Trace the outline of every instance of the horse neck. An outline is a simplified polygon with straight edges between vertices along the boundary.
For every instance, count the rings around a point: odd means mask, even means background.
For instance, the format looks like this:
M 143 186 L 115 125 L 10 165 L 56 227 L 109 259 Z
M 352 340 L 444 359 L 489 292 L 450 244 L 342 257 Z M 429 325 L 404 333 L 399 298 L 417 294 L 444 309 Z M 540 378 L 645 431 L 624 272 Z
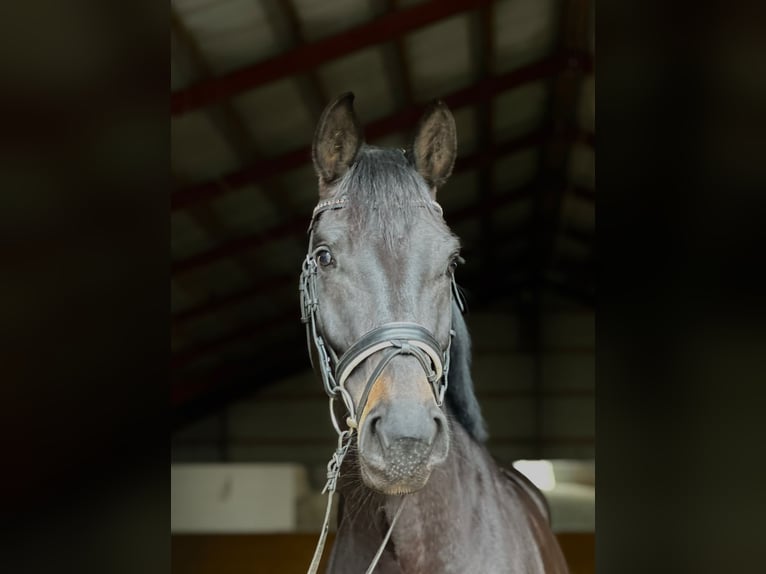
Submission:
M 453 423 L 450 453 L 445 463 L 434 469 L 428 483 L 422 490 L 405 496 L 403 508 L 376 571 L 408 574 L 427 572 L 515 572 L 561 574 L 567 573 L 566 562 L 546 519 L 526 488 L 514 474 L 501 472 L 485 448 L 474 440 L 461 425 Z M 342 519 L 328 572 L 347 573 L 363 572 L 380 546 L 402 498 L 377 494 L 362 486 L 356 469 L 347 473 L 343 493 Z
M 420 491 L 406 497 L 401 517 L 392 534 L 393 547 L 400 563 L 410 565 L 409 572 L 442 571 L 445 565 L 433 561 L 449 563 L 455 561 L 449 556 L 450 548 L 457 549 L 461 548 L 469 535 L 470 526 L 464 522 L 486 501 L 481 501 L 485 493 L 481 485 L 489 486 L 495 476 L 494 465 L 483 447 L 474 441 L 460 424 L 454 424 L 452 429 L 449 455 L 444 463 L 434 469 L 426 486 Z M 390 518 L 400 502 L 397 498 L 386 502 L 386 515 Z
M 394 559 L 407 572 L 443 571 L 446 563 L 454 558 L 450 554 L 453 548 L 456 552 L 470 537 L 470 516 L 480 516 L 483 505 L 496 504 L 496 498 L 492 493 L 497 470 L 484 447 L 474 441 L 460 424 L 453 422 L 449 454 L 445 462 L 434 469 L 428 483 L 422 490 L 405 496 L 402 512 L 392 533 L 387 549 L 388 559 Z M 361 486 L 358 478 L 358 468 L 351 468 L 347 474 L 349 478 L 341 488 L 344 496 L 343 517 L 339 537 L 356 537 L 355 545 L 362 540 L 367 553 L 379 546 L 401 501 L 402 496 L 383 496 Z

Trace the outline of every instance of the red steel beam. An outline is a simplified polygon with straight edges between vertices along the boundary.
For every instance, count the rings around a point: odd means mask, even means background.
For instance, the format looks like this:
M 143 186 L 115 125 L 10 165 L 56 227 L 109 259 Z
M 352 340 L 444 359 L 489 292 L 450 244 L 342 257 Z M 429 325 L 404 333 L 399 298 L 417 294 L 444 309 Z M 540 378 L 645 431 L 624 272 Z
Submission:
M 300 318 L 300 312 L 296 305 L 296 308 L 267 319 L 246 324 L 222 336 L 182 350 L 172 355 L 171 360 L 171 369 L 178 369 L 192 362 L 200 357 L 217 351 L 232 343 L 250 339 L 264 332 L 291 322 L 297 325 Z
M 174 92 L 171 96 L 171 114 L 177 115 L 210 105 L 261 85 L 286 77 L 313 70 L 325 63 L 370 46 L 393 40 L 407 33 L 468 10 L 490 4 L 492 0 L 432 0 L 411 8 L 391 13 L 331 37 L 297 47 L 275 57 L 252 65 L 217 78 L 201 82 L 188 88 Z
M 267 243 L 295 235 L 302 231 L 306 231 L 308 227 L 308 220 L 304 217 L 299 217 L 288 221 L 273 228 L 228 241 L 214 248 L 171 264 L 171 274 L 178 274 L 200 267 L 241 252 L 261 246 Z
M 171 385 L 171 402 L 175 408 L 198 397 L 203 396 L 216 389 L 226 385 L 226 381 L 243 376 L 243 364 L 225 364 L 202 376 L 191 379 L 183 379 L 174 381 Z M 281 363 L 282 367 L 276 370 L 289 372 L 296 366 L 304 364 L 300 361 L 296 361 L 295 350 L 303 340 L 296 337 L 296 341 L 288 341 L 284 348 L 278 351 L 270 353 L 267 358 L 257 357 L 258 371 L 276 369 Z M 253 388 L 262 384 L 261 375 L 253 377 Z M 244 367 L 244 373 L 253 371 L 252 365 Z M 310 368 L 308 359 L 306 355 L 305 366 Z
M 173 314 L 172 319 L 173 326 L 178 326 L 184 323 L 206 314 L 215 312 L 225 307 L 239 303 L 246 300 L 293 284 L 297 287 L 297 278 L 293 275 L 280 275 L 261 282 L 230 294 L 221 296 L 214 296 L 201 304 Z
M 519 86 L 549 77 L 563 70 L 578 67 L 586 71 L 592 70 L 592 56 L 587 53 L 558 54 L 499 76 L 486 78 L 468 87 L 456 91 L 442 98 L 449 107 L 456 109 L 488 100 L 501 93 Z M 262 181 L 299 167 L 310 161 L 311 155 L 310 145 L 286 153 L 275 158 L 263 159 L 251 165 L 226 175 L 216 180 L 194 185 L 173 193 L 171 197 L 171 211 L 179 210 L 197 202 L 209 200 L 250 183 Z M 409 128 L 415 124 L 425 109 L 424 105 L 413 104 L 391 115 L 368 124 L 364 130 L 367 139 L 371 141 L 377 138 Z

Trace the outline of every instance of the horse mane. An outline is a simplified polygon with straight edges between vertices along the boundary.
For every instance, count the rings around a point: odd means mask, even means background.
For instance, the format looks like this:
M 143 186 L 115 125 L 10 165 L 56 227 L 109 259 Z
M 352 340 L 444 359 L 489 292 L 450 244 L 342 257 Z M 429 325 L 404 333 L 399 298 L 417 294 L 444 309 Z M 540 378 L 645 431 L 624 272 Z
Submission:
M 473 439 L 479 442 L 485 442 L 488 435 L 485 422 L 481 413 L 480 406 L 474 392 L 474 387 L 471 374 L 471 341 L 467 326 L 459 309 L 457 303 L 453 301 L 452 308 L 452 325 L 455 332 L 451 347 L 449 377 L 449 383 L 446 394 L 446 398 L 453 415 Z

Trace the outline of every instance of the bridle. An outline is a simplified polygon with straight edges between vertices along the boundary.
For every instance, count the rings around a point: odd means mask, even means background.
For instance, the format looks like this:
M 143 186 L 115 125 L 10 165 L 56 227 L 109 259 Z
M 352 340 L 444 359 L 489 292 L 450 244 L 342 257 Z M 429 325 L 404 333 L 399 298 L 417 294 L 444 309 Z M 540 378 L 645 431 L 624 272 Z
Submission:
M 317 312 L 319 304 L 317 289 L 318 266 L 313 245 L 313 231 L 315 223 L 321 212 L 345 208 L 346 197 L 321 201 L 314 209 L 308 230 L 309 246 L 307 255 L 303 263 L 299 287 L 301 306 L 301 320 L 306 326 L 307 346 L 312 366 L 319 371 L 329 402 L 330 417 L 338 438 L 337 447 L 327 466 L 327 481 L 321 493 L 329 496 L 320 537 L 308 573 L 314 574 L 318 568 L 329 527 L 330 510 L 342 463 L 360 423 L 371 390 L 388 364 L 398 355 L 410 355 L 416 358 L 423 369 L 432 388 L 436 404 L 442 409 L 448 381 L 451 341 L 456 332 L 451 328 L 446 348 L 442 349 L 432 332 L 415 322 L 390 322 L 377 327 L 364 334 L 339 357 L 325 341 L 317 326 Z M 346 381 L 359 365 L 369 358 L 380 353 L 382 357 L 368 379 L 358 405 L 354 405 L 354 401 L 345 386 Z M 366 573 L 373 571 L 383 551 L 403 506 L 403 497 L 382 543 Z M 347 410 L 346 429 L 342 429 L 336 417 L 335 403 L 339 397 Z M 451 293 L 461 311 L 465 311 L 463 301 L 453 275 Z M 411 205 L 436 209 L 442 215 L 441 205 L 434 201 L 422 201 Z

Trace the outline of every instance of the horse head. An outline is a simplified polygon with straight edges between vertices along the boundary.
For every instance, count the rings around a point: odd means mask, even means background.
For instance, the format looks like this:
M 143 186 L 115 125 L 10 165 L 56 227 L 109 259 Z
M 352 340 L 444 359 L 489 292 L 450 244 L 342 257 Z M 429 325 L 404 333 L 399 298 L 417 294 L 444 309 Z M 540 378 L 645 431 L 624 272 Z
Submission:
M 340 388 L 351 414 L 348 423 L 358 431 L 356 457 L 364 484 L 387 495 L 414 492 L 426 484 L 434 468 L 446 459 L 451 441 L 443 402 L 448 373 L 455 301 L 454 273 L 459 260 L 460 243 L 445 224 L 435 195 L 451 174 L 457 150 L 455 122 L 448 108 L 438 101 L 424 112 L 409 150 L 384 149 L 366 145 L 353 106 L 353 94 L 345 94 L 329 105 L 322 114 L 314 136 L 312 158 L 319 181 L 319 201 L 312 220 L 307 264 L 313 273 L 311 290 L 317 306 L 312 310 L 317 339 L 321 339 L 332 383 Z M 318 348 L 312 348 L 315 367 Z

